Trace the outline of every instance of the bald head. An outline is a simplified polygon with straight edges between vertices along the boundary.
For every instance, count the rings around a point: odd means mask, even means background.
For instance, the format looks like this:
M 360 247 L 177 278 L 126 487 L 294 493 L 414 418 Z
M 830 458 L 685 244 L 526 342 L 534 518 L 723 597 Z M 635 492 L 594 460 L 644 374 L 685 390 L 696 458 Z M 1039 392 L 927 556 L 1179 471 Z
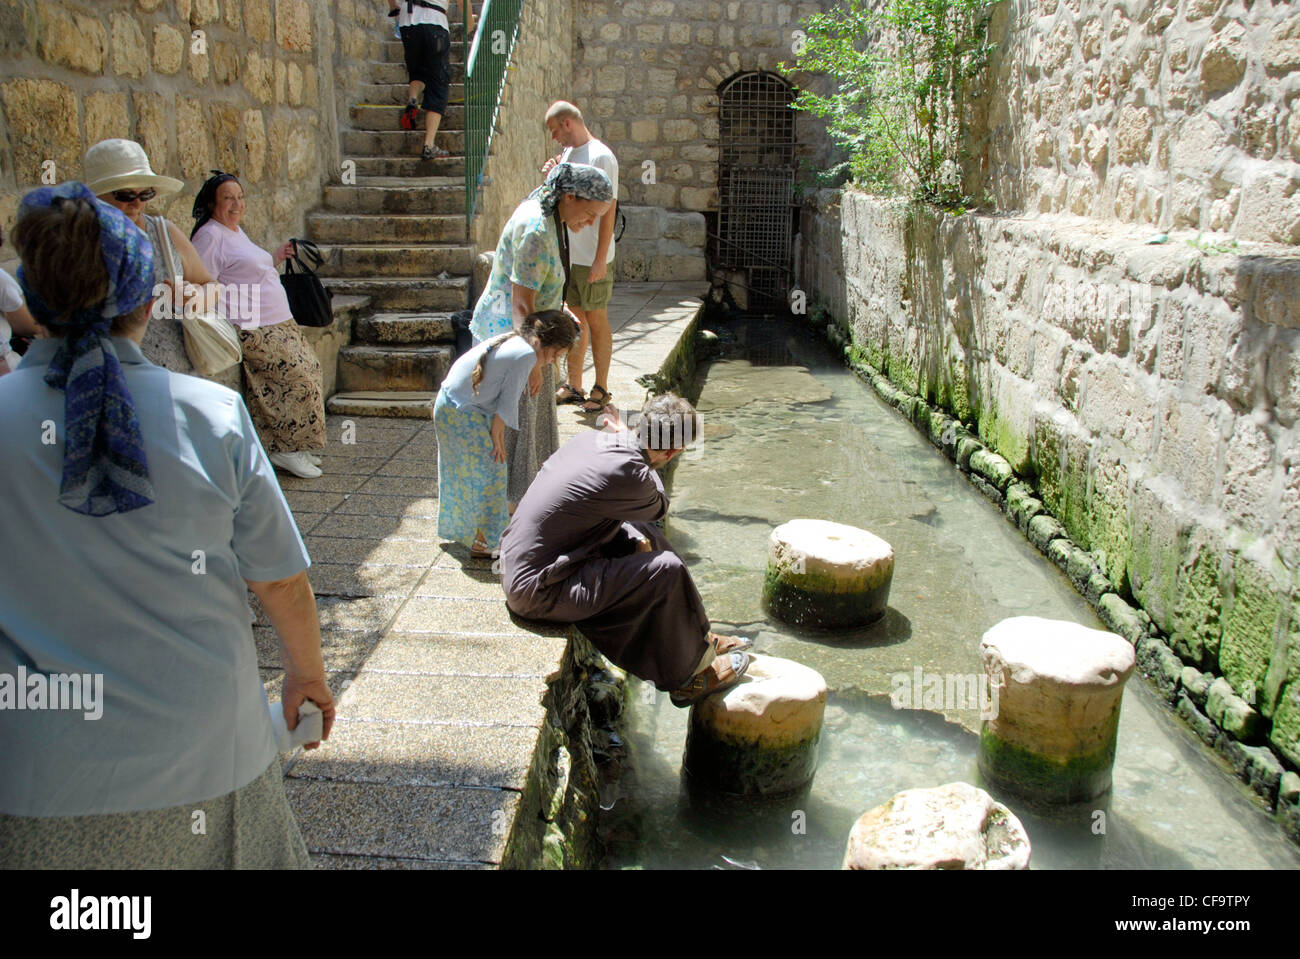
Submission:
M 546 113 L 545 122 L 549 126 L 552 121 L 566 118 L 575 120 L 581 123 L 583 119 L 581 112 L 575 105 L 567 101 L 560 100 L 552 104 Z

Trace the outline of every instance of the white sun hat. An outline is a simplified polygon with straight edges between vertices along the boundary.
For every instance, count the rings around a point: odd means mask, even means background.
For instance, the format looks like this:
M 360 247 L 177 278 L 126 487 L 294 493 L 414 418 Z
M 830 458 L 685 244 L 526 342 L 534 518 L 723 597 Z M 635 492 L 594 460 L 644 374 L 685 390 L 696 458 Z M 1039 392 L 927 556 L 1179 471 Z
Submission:
M 170 177 L 157 175 L 152 171 L 149 160 L 142 146 L 137 142 L 125 139 L 107 139 L 96 144 L 87 151 L 83 165 L 83 181 L 93 194 L 102 195 L 121 189 L 134 189 L 155 188 L 161 197 L 179 193 L 184 187 L 183 181 Z

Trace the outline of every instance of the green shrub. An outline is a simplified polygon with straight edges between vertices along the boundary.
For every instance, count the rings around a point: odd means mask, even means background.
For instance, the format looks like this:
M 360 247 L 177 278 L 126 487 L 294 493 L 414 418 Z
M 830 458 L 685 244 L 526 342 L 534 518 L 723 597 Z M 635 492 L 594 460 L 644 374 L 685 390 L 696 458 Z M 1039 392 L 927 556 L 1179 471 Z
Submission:
M 993 47 L 986 39 L 992 0 L 843 0 L 834 10 L 804 19 L 805 32 L 794 69 L 828 76 L 836 89 L 828 96 L 801 89 L 793 107 L 826 119 L 830 136 L 847 151 L 849 171 L 855 184 L 874 192 L 902 194 L 945 209 L 964 208 L 972 203 L 963 188 L 964 146 L 972 97 Z

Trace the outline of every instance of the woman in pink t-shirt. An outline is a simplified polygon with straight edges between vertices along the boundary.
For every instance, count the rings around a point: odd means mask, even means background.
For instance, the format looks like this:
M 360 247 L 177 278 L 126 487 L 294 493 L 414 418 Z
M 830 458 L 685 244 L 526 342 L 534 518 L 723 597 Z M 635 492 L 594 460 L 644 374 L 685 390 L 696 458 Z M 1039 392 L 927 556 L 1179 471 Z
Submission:
M 325 417 L 321 371 L 317 358 L 294 321 L 276 267 L 293 253 L 293 242 L 285 242 L 273 255 L 252 242 L 239 225 L 246 209 L 241 182 L 232 174 L 218 173 L 204 184 L 192 209 L 196 224 L 191 236 L 194 248 L 220 285 L 225 316 L 239 328 L 249 411 L 272 464 L 303 478 L 321 476 L 319 451 L 325 446 Z

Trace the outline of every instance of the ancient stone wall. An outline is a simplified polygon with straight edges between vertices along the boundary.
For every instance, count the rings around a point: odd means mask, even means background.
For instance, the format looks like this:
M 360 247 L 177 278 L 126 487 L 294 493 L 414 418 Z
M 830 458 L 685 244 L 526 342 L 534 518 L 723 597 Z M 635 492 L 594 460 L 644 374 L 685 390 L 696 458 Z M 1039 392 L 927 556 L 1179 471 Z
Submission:
M 1225 676 L 1242 701 L 1253 704 L 1279 753 L 1300 766 L 1300 527 L 1300 252 L 1274 249 L 1249 256 L 1204 251 L 1181 240 L 1155 246 L 1081 218 L 950 216 L 893 205 L 857 192 L 825 195 L 803 215 L 803 284 L 850 333 L 852 353 L 900 387 L 965 421 L 1028 482 L 1075 543 L 1091 552 L 1110 589 L 1140 605 L 1186 664 Z
M 698 0 L 575 0 L 576 11 L 571 98 L 583 111 L 593 133 L 612 147 L 620 162 L 620 199 L 630 219 L 615 265 L 616 278 L 628 280 L 703 278 L 706 223 L 703 216 L 718 209 L 718 86 L 739 72 L 763 69 L 783 74 L 796 88 L 809 84 L 823 85 L 826 79 L 781 71 L 781 62 L 791 62 L 800 18 L 830 7 L 828 0 L 795 3 L 764 0 L 709 2 Z M 821 122 L 801 113 L 796 120 L 799 160 L 819 169 L 828 165 L 832 149 Z
M 485 188 L 480 191 L 478 209 L 472 228 L 471 241 L 479 251 L 494 251 L 502 228 L 520 202 L 542 181 L 540 167 L 559 150 L 545 128 L 544 117 L 552 101 L 571 97 L 574 0 L 531 0 L 524 5 L 520 27 L 485 174 Z M 491 42 L 489 36 L 479 42 Z
M 614 150 L 620 161 L 622 199 L 629 204 L 705 212 L 717 208 L 718 118 L 718 86 L 736 73 L 760 69 L 781 73 L 797 87 L 815 80 L 801 73 L 785 74 L 778 65 L 795 60 L 792 50 L 800 19 L 831 6 L 828 2 L 661 0 L 576 0 L 577 9 L 572 88 L 574 100 L 589 118 L 591 130 Z M 802 113 L 797 119 L 798 157 L 824 165 L 830 149 L 822 124 Z M 640 174 L 646 159 L 655 161 L 655 181 L 644 183 Z
M 986 107 L 988 136 L 974 148 L 980 166 L 970 184 L 977 198 L 987 193 L 998 209 L 1070 213 L 1134 225 L 1136 233 L 1168 228 L 1223 232 L 1239 239 L 1300 244 L 1300 9 L 1290 0 L 1008 0 L 997 7 L 989 37 L 999 45 L 991 61 L 992 82 Z
M 337 155 L 332 72 L 336 4 L 327 0 L 113 0 L 51 3 L 34 0 L 0 0 L 0 226 L 9 231 L 22 193 L 40 184 L 81 177 L 85 149 L 109 136 L 136 139 L 145 146 L 155 172 L 185 180 L 185 193 L 150 207 L 188 230 L 193 195 L 214 166 L 241 175 L 249 202 L 244 227 L 253 240 L 271 249 L 302 230 L 304 213 L 320 202 L 320 189 Z

